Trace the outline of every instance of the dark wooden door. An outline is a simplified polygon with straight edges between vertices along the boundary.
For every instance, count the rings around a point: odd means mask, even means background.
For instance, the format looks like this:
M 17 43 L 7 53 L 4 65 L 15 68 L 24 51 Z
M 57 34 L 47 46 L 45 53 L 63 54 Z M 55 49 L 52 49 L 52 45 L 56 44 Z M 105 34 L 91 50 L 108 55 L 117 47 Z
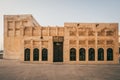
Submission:
M 53 62 L 63 62 L 63 42 L 54 42 L 53 45 L 54 45 L 53 48 L 54 49 L 53 52 Z

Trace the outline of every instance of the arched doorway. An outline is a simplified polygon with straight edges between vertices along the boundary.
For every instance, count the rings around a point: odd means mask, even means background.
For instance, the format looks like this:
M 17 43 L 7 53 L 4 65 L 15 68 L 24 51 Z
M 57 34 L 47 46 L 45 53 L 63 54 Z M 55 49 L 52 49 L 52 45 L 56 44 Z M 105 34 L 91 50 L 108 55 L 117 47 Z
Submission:
M 107 59 L 108 61 L 112 61 L 113 59 L 113 49 L 112 48 L 108 48 L 107 51 Z
M 70 51 L 70 61 L 76 61 L 76 49 L 75 48 L 71 48 Z
M 42 61 L 47 61 L 48 59 L 48 51 L 45 47 L 43 50 L 42 48 Z
M 89 60 L 90 61 L 94 61 L 95 59 L 95 52 L 94 48 L 90 48 L 89 51 L 89 56 L 88 54 Z
M 36 47 L 33 51 L 33 61 L 39 61 L 39 49 L 37 48 Z
M 24 51 L 24 61 L 30 61 L 30 49 L 28 48 L 27 47 Z
M 86 49 L 82 48 L 80 49 L 79 50 L 79 60 L 81 61 L 85 61 L 85 53 L 86 55 L 85 50 Z
M 99 48 L 98 51 L 98 61 L 103 61 L 104 59 L 104 49 L 103 48 Z

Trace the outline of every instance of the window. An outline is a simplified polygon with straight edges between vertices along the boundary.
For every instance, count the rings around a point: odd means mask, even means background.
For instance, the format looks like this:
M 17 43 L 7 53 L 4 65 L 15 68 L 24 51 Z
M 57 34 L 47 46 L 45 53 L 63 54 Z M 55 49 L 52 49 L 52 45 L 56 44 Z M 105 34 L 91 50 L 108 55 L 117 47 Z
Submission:
M 43 50 L 42 48 L 42 61 L 47 61 L 48 59 L 48 51 L 45 47 Z
M 26 48 L 24 52 L 24 61 L 30 61 L 30 49 L 28 48 Z
M 76 36 L 76 31 L 70 31 L 69 34 L 71 36 Z
M 80 49 L 79 50 L 79 60 L 81 61 L 85 61 L 85 50 L 86 49 L 82 48 Z
M 84 30 L 85 31 L 81 30 L 83 31 L 78 31 L 78 35 L 81 36 L 86 36 L 86 31 Z
M 107 59 L 108 61 L 112 61 L 113 59 L 113 49 L 112 48 L 108 48 L 107 51 Z
M 70 61 L 76 61 L 76 49 L 75 48 L 71 48 L 70 51 Z
M 89 31 L 88 34 L 88 36 L 94 36 L 95 35 L 95 31 Z
M 108 31 L 106 31 L 106 36 L 113 36 L 114 35 L 114 31 L 110 30 Z
M 103 29 L 100 31 L 98 31 L 98 36 L 104 36 L 105 35 L 105 31 Z
M 103 48 L 99 48 L 98 51 L 98 61 L 103 61 L 104 59 L 104 49 Z
M 90 61 L 94 61 L 95 59 L 95 50 L 92 48 L 90 48 L 89 51 L 89 56 L 88 54 L 89 60 Z
M 88 40 L 88 44 L 91 45 L 95 45 L 95 40 Z
M 39 61 L 39 49 L 37 48 L 36 47 L 33 51 L 33 60 L 35 61 Z

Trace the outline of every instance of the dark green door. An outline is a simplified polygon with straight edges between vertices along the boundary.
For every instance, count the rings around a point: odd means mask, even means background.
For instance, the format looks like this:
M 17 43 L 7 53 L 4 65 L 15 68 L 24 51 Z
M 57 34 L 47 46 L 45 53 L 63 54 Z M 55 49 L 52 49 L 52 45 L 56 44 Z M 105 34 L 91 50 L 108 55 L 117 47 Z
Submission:
M 54 48 L 53 53 L 53 62 L 63 62 L 63 42 L 54 42 L 53 45 L 53 50 Z
M 35 61 L 39 61 L 39 49 L 35 48 L 33 51 L 33 60 Z
M 24 61 L 30 61 L 30 49 L 28 47 L 26 50 L 25 48 L 24 55 Z

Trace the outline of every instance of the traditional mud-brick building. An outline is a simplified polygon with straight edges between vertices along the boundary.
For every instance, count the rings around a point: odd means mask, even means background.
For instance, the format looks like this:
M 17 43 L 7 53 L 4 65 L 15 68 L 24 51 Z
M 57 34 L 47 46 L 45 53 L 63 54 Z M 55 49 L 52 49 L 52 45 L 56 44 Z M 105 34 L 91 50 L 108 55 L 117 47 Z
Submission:
M 7 59 L 17 59 L 21 61 L 30 62 L 49 63 L 60 62 L 64 63 L 77 64 L 117 64 L 118 62 L 118 56 L 119 52 L 118 45 L 118 24 L 116 23 L 64 23 L 64 26 L 42 26 L 38 24 L 32 16 L 33 15 L 5 15 L 4 18 L 4 58 Z

